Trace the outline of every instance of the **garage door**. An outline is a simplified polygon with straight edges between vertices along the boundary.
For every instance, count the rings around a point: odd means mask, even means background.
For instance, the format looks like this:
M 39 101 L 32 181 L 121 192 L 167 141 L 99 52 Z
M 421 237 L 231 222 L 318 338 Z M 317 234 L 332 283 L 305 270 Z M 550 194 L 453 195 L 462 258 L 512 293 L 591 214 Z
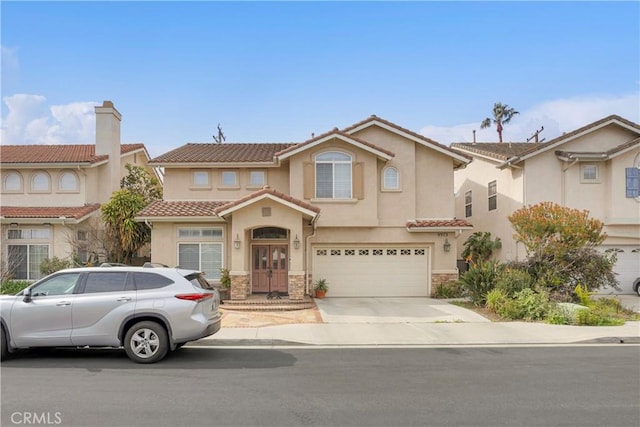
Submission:
M 614 268 L 614 272 L 617 273 L 616 279 L 617 277 L 621 291 L 617 291 L 612 289 L 604 289 L 607 293 L 611 291 L 624 294 L 633 293 L 633 283 L 640 275 L 640 248 L 637 246 L 621 246 L 602 246 L 601 250 L 614 250 L 617 254 L 617 262 Z
M 421 247 L 386 246 L 351 247 L 315 246 L 313 250 L 313 279 L 325 278 L 329 285 L 328 297 L 390 297 L 429 296 L 429 249 Z

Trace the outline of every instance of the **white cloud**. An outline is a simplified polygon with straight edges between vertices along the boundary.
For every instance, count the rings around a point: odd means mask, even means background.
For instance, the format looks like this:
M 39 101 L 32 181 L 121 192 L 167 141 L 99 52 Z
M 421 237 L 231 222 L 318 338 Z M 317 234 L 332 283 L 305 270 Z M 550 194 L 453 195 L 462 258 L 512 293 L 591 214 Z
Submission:
M 539 137 L 549 140 L 612 114 L 616 114 L 636 123 L 640 122 L 640 93 L 621 96 L 590 96 L 552 100 L 536 105 L 514 117 L 510 123 L 504 126 L 503 137 L 504 141 L 523 142 L 543 126 L 544 130 Z M 420 133 L 430 138 L 447 145 L 453 142 L 473 142 L 473 130 L 476 129 L 476 140 L 484 142 L 498 142 L 498 136 L 494 126 L 487 129 L 480 129 L 480 120 L 479 122 L 456 125 L 449 127 L 443 127 L 428 125 L 421 129 Z
M 17 72 L 19 67 L 19 63 L 17 53 L 17 48 L 10 48 L 1 44 L 0 49 L 2 63 L 3 73 L 5 73 L 8 71 L 13 72 Z
M 61 105 L 48 106 L 46 98 L 40 95 L 22 94 L 3 97 L 4 102 L 8 108 L 8 114 L 2 118 L 1 135 L 3 144 L 93 144 L 95 140 L 95 121 L 94 106 L 99 104 L 95 102 L 77 102 Z

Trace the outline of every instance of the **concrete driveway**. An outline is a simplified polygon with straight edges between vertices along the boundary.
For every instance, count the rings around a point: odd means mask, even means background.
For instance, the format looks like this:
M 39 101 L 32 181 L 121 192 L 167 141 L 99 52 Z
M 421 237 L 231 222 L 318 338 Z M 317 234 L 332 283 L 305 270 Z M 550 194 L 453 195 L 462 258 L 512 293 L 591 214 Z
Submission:
M 490 322 L 486 318 L 474 312 L 452 304 L 444 300 L 416 297 L 410 298 L 335 298 L 315 299 L 316 304 L 325 323 L 414 323 L 455 322 Z

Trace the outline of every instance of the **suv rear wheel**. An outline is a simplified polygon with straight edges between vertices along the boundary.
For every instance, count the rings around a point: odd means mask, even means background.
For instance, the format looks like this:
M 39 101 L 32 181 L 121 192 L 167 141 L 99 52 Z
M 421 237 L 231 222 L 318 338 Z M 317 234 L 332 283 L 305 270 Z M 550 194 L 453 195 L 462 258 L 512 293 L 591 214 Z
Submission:
M 127 332 L 125 336 L 124 345 L 125 350 L 129 358 L 138 363 L 154 363 L 164 358 L 168 351 L 168 336 L 166 331 L 162 326 L 155 322 L 151 321 L 143 321 L 133 325 Z

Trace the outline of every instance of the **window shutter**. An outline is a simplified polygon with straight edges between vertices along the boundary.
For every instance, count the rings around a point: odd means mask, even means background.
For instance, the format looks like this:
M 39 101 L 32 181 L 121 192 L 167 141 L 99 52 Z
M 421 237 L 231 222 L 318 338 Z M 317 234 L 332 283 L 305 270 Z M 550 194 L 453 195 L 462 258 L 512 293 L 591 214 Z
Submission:
M 303 189 L 304 195 L 302 196 L 306 199 L 313 199 L 315 196 L 315 167 L 314 163 L 306 162 L 303 166 Z
M 633 198 L 640 197 L 640 169 L 634 167 L 625 169 L 626 181 L 626 198 Z
M 353 198 L 360 200 L 364 199 L 364 166 L 363 162 L 353 163 Z

